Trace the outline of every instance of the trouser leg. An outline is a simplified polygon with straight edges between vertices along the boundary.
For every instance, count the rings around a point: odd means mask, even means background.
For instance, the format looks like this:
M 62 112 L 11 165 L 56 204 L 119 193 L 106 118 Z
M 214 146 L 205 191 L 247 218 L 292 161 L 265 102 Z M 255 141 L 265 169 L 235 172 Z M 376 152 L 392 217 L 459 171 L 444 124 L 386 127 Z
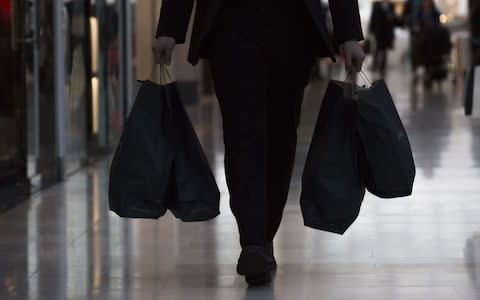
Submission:
M 281 53 L 274 48 L 270 53 L 277 53 L 276 57 L 266 57 L 264 50 L 255 43 L 234 34 L 219 35 L 214 43 L 211 59 L 212 75 L 223 118 L 225 150 L 225 171 L 230 194 L 230 204 L 237 221 L 242 246 L 253 244 L 262 245 L 272 240 L 279 226 L 286 201 L 294 162 L 297 137 L 296 131 L 299 124 L 303 90 L 308 81 L 314 58 L 313 52 L 305 46 L 303 52 L 300 45 L 291 52 L 285 50 Z M 288 57 L 296 59 L 288 61 Z
M 387 49 L 383 49 L 379 50 L 379 69 L 382 75 L 384 75 L 386 70 L 387 62 Z
M 417 68 L 419 64 L 419 51 L 418 46 L 419 42 L 418 40 L 417 33 L 410 32 L 410 61 L 412 72 L 412 73 L 416 78 L 416 74 Z
M 294 164 L 297 141 L 297 120 L 300 114 L 299 110 L 301 105 L 303 94 L 303 87 L 289 94 L 289 99 L 278 93 L 273 93 L 278 96 L 270 100 L 276 99 L 279 102 L 273 101 L 269 101 L 269 112 L 267 128 L 269 137 L 268 142 L 267 171 L 267 194 L 269 215 L 267 237 L 270 242 L 273 239 L 279 227 L 282 218 L 283 212 L 288 196 L 289 188 Z M 279 85 L 277 89 L 283 89 Z
M 267 84 L 267 67 L 261 49 L 255 44 L 233 34 L 219 37 L 214 41 L 212 55 L 210 60 L 213 80 L 223 119 L 223 123 L 225 150 L 225 172 L 230 195 L 230 205 L 238 225 L 241 245 L 264 245 L 266 241 L 268 210 L 266 199 L 267 195 L 267 137 L 266 114 Z
M 285 63 L 271 68 L 271 75 L 269 78 L 270 83 L 268 91 L 267 114 L 268 149 L 267 162 L 267 181 L 268 185 L 267 190 L 269 218 L 267 236 L 268 240 L 272 241 L 279 227 L 288 195 L 295 157 L 297 141 L 297 131 L 300 120 L 302 102 L 305 88 L 314 59 L 313 55 L 310 57 L 300 55 L 296 55 L 297 59 L 294 64 Z M 282 70 L 278 68 L 283 66 Z
M 373 70 L 375 70 L 375 71 L 379 69 L 379 58 L 380 50 L 378 46 L 376 44 L 373 56 Z

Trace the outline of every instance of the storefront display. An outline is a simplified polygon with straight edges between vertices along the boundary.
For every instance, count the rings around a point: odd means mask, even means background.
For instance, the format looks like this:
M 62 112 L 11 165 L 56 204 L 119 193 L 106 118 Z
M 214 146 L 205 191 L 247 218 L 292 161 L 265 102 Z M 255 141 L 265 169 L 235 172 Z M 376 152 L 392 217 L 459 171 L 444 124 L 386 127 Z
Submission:
M 43 2 L 40 7 L 36 1 L 30 0 L 1 0 L 0 5 L 0 57 L 2 57 L 2 69 L 0 81 L 0 146 L 0 210 L 16 203 L 25 195 L 43 185 L 47 185 L 58 180 L 58 162 L 55 149 L 55 105 L 53 101 L 54 95 L 54 64 L 53 47 L 54 43 L 53 32 L 53 0 Z
M 89 158 L 98 154 L 108 153 L 117 145 L 135 90 L 134 37 L 134 11 L 137 2 L 130 0 L 0 0 L 0 56 L 3 60 L 0 80 L 0 211 L 17 202 L 17 195 L 25 195 L 63 179 L 67 175 L 85 165 Z

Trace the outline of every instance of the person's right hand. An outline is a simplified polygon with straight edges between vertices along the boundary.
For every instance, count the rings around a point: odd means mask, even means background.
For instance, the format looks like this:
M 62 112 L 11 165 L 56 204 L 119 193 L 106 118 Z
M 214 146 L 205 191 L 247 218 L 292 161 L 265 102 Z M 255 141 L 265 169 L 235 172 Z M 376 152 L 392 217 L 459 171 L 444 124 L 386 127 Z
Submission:
M 173 51 L 174 48 L 176 43 L 174 38 L 166 36 L 160 36 L 153 41 L 153 49 L 154 59 L 156 64 L 166 65 L 170 65 Z

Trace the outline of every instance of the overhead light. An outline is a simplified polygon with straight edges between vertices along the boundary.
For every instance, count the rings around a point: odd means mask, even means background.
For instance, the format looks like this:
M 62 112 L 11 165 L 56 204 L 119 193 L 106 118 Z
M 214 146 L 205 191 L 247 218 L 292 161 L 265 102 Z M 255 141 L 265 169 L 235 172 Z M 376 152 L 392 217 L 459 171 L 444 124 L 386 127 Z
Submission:
M 448 22 L 448 18 L 447 15 L 443 14 L 441 14 L 439 18 L 440 22 L 443 24 L 447 23 Z

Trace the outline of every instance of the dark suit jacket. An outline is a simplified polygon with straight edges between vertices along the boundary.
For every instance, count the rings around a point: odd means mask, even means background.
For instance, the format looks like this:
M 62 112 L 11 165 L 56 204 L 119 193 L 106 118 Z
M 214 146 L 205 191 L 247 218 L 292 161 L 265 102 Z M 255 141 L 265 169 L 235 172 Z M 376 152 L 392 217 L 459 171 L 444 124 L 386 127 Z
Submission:
M 178 44 L 184 43 L 193 7 L 194 0 L 163 0 L 156 36 L 169 36 L 174 38 Z M 357 0 L 328 0 L 333 22 L 336 40 L 339 44 L 348 40 L 363 40 L 358 4 Z M 196 11 L 192 34 L 188 59 L 190 63 L 195 64 L 198 62 L 203 44 L 208 33 L 212 30 L 218 13 L 226 0 L 196 0 Z M 322 12 L 320 0 L 304 0 L 319 34 L 323 48 L 319 55 L 324 56 L 328 56 L 335 60 L 335 56 L 331 39 L 330 39 L 325 22 L 325 17 Z

